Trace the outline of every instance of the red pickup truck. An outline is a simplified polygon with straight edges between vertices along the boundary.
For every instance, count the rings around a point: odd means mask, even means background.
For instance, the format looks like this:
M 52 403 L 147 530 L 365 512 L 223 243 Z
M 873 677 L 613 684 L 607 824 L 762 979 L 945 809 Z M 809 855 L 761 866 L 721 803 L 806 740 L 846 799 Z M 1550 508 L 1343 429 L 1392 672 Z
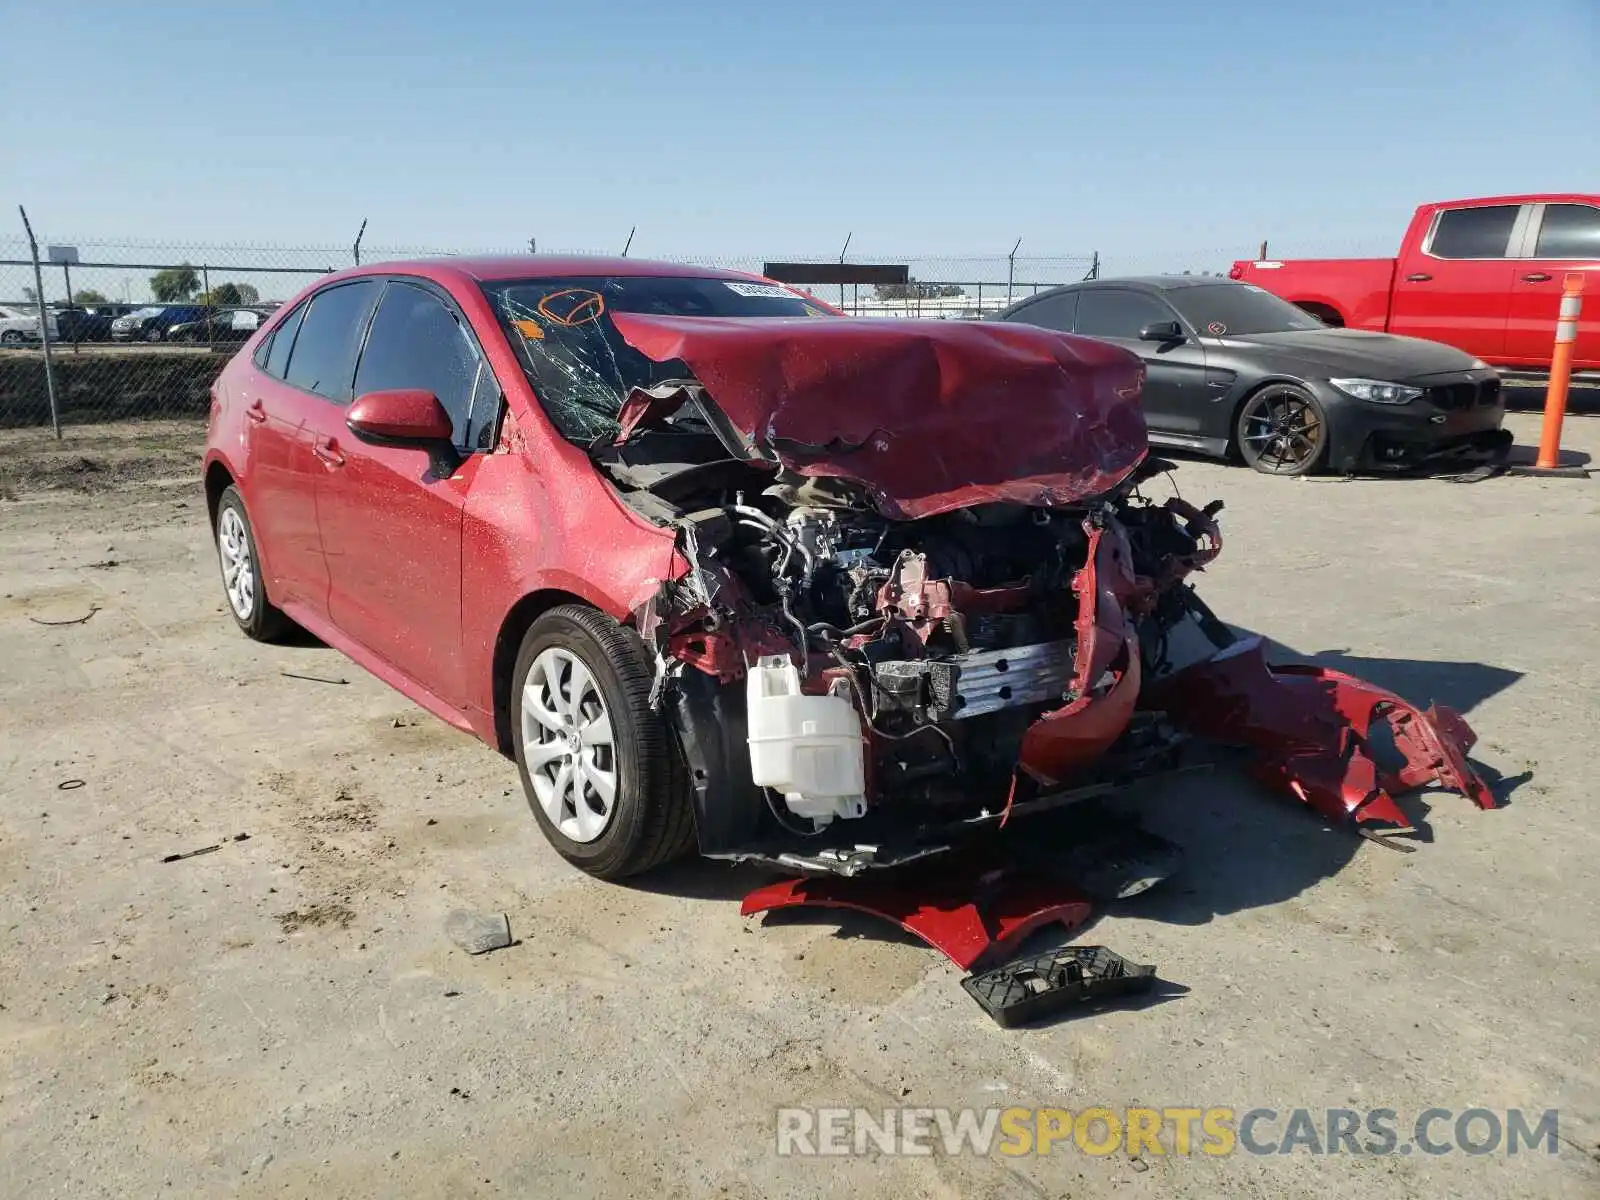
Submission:
M 1395 259 L 1239 260 L 1228 273 L 1288 300 L 1330 324 L 1417 337 L 1449 344 L 1508 371 L 1548 372 L 1564 276 L 1575 271 L 1588 275 L 1573 364 L 1575 370 L 1600 371 L 1600 194 L 1549 194 L 1493 197 L 1426 204 L 1417 209 Z

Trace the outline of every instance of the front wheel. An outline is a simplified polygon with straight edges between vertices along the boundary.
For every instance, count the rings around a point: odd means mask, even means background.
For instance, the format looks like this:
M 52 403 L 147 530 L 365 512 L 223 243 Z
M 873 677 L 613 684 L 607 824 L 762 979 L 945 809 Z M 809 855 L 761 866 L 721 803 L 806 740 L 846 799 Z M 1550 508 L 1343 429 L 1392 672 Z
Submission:
M 614 879 L 647 871 L 685 853 L 692 842 L 693 826 L 687 786 L 665 724 L 649 703 L 653 675 L 638 635 L 595 609 L 565 604 L 542 615 L 526 633 L 511 681 L 514 753 L 530 807 L 549 842 L 568 861 L 599 878 Z
M 0 343 L 7 345 L 16 345 L 20 344 L 25 340 L 23 335 L 19 332 L 14 330 L 8 330 L 0 334 Z
M 1295 384 L 1270 384 L 1249 397 L 1240 411 L 1236 428 L 1237 445 L 1244 461 L 1258 472 L 1283 476 L 1303 476 L 1314 472 L 1325 458 L 1328 444 L 1327 420 L 1321 405 L 1309 391 Z

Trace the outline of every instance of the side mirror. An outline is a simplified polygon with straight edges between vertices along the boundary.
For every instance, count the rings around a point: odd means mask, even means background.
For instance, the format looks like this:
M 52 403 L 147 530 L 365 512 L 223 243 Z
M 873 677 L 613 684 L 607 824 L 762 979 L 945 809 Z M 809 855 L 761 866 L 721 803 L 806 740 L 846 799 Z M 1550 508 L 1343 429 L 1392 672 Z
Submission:
M 1139 339 L 1143 341 L 1167 342 L 1185 340 L 1185 334 L 1177 321 L 1163 321 L 1145 325 L 1140 331 Z
M 433 393 L 416 389 L 397 389 L 367 393 L 354 400 L 346 419 L 347 428 L 359 440 L 374 445 L 421 449 L 428 453 L 430 461 L 429 479 L 445 478 L 452 474 L 461 461 L 453 443 L 453 426 L 449 415 Z

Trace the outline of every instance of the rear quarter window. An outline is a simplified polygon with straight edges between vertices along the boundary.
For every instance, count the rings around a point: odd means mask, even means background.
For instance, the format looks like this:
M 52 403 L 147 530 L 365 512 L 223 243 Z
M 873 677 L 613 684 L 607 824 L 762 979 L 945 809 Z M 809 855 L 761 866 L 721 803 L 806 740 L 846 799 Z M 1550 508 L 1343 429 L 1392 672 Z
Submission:
M 307 304 L 303 302 L 294 308 L 264 341 L 256 354 L 256 364 L 273 377 L 282 379 L 297 332 Z

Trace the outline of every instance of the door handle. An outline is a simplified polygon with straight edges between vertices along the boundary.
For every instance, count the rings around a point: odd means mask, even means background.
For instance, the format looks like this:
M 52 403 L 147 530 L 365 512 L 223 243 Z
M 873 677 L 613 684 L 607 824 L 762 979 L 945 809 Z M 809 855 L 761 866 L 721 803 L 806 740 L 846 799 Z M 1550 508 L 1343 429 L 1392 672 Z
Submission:
M 266 414 L 261 400 L 257 399 L 243 410 L 245 417 L 252 422 L 259 423 L 266 421 Z
M 314 443 L 313 452 L 316 458 L 330 469 L 341 467 L 345 464 L 345 457 L 338 452 L 336 445 L 329 439 L 319 439 Z
M 1422 282 L 1431 281 L 1433 277 L 1430 274 L 1422 272 L 1416 272 L 1406 275 L 1405 280 L 1409 282 Z
M 1551 277 L 1549 274 L 1541 272 L 1531 272 L 1520 276 L 1521 281 L 1532 283 L 1540 283 L 1549 281 Z

